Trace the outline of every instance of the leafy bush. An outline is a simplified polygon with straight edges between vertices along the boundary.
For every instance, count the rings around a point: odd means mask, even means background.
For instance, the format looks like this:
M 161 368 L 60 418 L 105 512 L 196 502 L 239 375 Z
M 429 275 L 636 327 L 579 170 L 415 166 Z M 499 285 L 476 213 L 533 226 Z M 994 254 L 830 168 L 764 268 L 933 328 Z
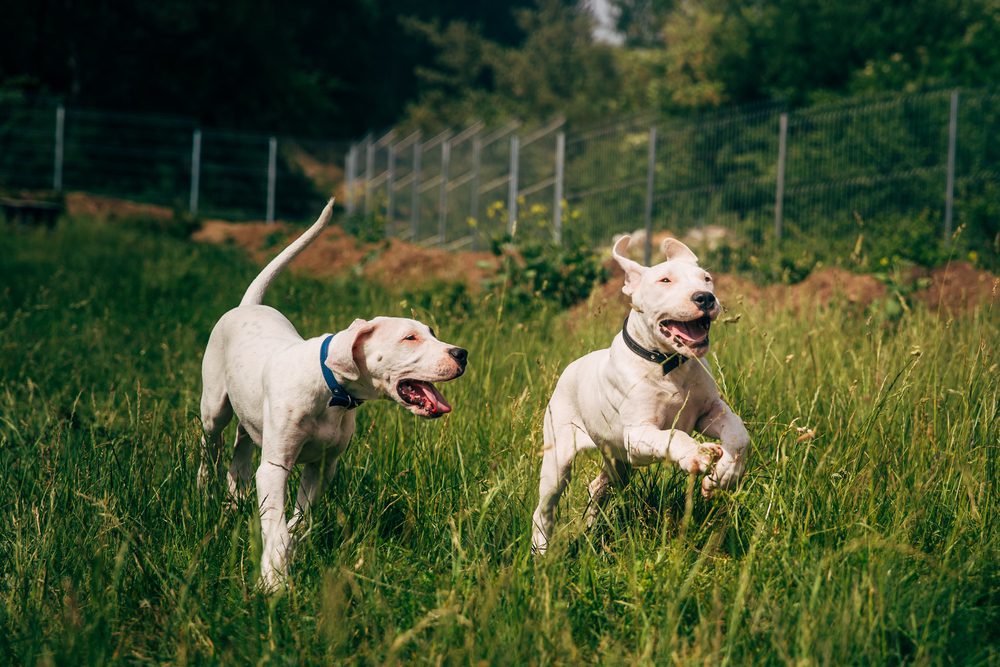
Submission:
M 570 242 L 561 247 L 550 242 L 534 241 L 520 241 L 516 243 L 507 235 L 492 241 L 491 250 L 500 258 L 500 268 L 495 277 L 486 283 L 489 288 L 505 290 L 507 304 L 516 308 L 532 309 L 545 304 L 550 304 L 563 308 L 570 306 L 588 297 L 595 284 L 608 278 L 607 273 L 594 251 L 584 244 Z
M 340 222 L 345 231 L 354 236 L 363 242 L 376 242 L 384 240 L 386 235 L 386 228 L 384 215 L 379 214 L 373 214 L 365 215 L 362 213 L 354 213 L 343 217 Z

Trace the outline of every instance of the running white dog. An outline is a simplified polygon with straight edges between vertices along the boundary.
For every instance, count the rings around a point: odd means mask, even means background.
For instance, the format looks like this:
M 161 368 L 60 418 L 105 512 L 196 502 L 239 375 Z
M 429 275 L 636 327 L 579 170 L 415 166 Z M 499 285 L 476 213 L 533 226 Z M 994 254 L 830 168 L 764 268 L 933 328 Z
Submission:
M 438 417 L 451 411 L 451 406 L 431 383 L 452 380 L 464 374 L 468 351 L 439 341 L 428 326 L 412 319 L 377 317 L 369 321 L 357 319 L 344 331 L 303 340 L 290 322 L 275 309 L 261 304 L 266 290 L 277 274 L 316 238 L 332 219 L 332 199 L 313 226 L 272 260 L 250 285 L 239 306 L 225 314 L 213 328 L 204 356 L 201 413 L 204 433 L 199 485 L 204 486 L 210 475 L 210 463 L 221 472 L 222 432 L 235 413 L 238 420 L 234 457 L 228 472 L 229 492 L 234 496 L 249 484 L 254 442 L 263 449 L 256 475 L 263 545 L 261 584 L 271 590 L 286 577 L 291 528 L 302 519 L 335 472 L 338 457 L 345 451 L 355 430 L 355 408 L 364 401 L 388 397 L 420 417 Z M 292 522 L 285 522 L 285 494 L 289 473 L 295 464 L 304 464 Z
M 544 449 L 539 488 L 539 503 L 533 515 L 533 549 L 540 554 L 546 550 L 558 501 L 570 479 L 573 459 L 581 451 L 598 449 L 605 463 L 602 472 L 589 485 L 591 499 L 587 514 L 588 526 L 596 519 L 610 484 L 624 484 L 632 467 L 670 460 L 689 473 L 711 472 L 702 482 L 702 493 L 708 498 L 715 487 L 731 487 L 744 472 L 749 436 L 741 420 L 722 399 L 706 366 L 696 360 L 708 353 L 710 325 L 721 311 L 710 275 L 698 266 L 698 259 L 685 244 L 668 238 L 661 247 L 667 261 L 647 268 L 624 256 L 630 237 L 624 236 L 614 245 L 613 256 L 627 276 L 622 291 L 631 297 L 632 310 L 610 348 L 593 352 L 571 363 L 560 377 L 544 417 Z M 721 442 L 702 445 L 688 434 L 695 430 Z

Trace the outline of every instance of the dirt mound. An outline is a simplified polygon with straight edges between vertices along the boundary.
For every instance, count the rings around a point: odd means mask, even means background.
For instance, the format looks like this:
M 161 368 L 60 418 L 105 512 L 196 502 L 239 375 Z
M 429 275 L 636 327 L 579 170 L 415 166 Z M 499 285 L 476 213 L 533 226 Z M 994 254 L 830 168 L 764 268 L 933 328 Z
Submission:
M 844 269 L 829 267 L 812 272 L 804 281 L 788 286 L 775 285 L 767 289 L 769 298 L 796 306 L 814 305 L 818 306 L 827 305 L 839 300 L 864 307 L 885 296 L 887 290 L 884 284 L 872 276 L 852 273 Z
M 436 282 L 464 282 L 471 293 L 480 292 L 482 281 L 495 272 L 498 264 L 495 256 L 484 252 L 455 252 L 425 247 L 395 239 L 377 243 L 364 243 L 349 235 L 341 227 L 331 226 L 296 259 L 292 269 L 309 275 L 329 277 L 352 272 L 359 273 L 390 289 L 410 288 Z M 210 219 L 192 237 L 195 241 L 213 243 L 232 243 L 244 249 L 257 263 L 264 263 L 303 230 L 280 223 L 233 223 Z
M 65 196 L 67 214 L 71 216 L 81 216 L 114 219 L 136 218 L 143 217 L 161 220 L 167 220 L 175 217 L 172 209 L 167 207 L 90 194 L 81 192 L 70 192 Z
M 933 310 L 939 310 L 953 315 L 967 312 L 982 304 L 1000 302 L 1000 278 L 987 271 L 978 270 L 966 262 L 953 262 L 933 270 L 928 274 L 931 282 L 927 288 L 914 294 L 915 299 L 924 303 Z
M 304 230 L 282 223 L 250 222 L 236 223 L 218 220 L 207 220 L 192 237 L 194 241 L 221 244 L 232 243 L 243 249 L 257 262 L 263 264 Z M 375 248 L 374 244 L 363 244 L 347 234 L 340 227 L 329 228 L 295 260 L 294 269 L 312 275 L 328 277 L 345 273 L 359 267 L 364 257 Z
M 314 276 L 334 276 L 357 271 L 366 257 L 377 249 L 377 245 L 364 243 L 346 233 L 342 228 L 333 226 L 326 229 L 323 234 L 306 249 L 295 261 L 295 270 Z M 283 247 L 302 231 L 296 229 L 273 248 L 269 249 L 270 254 Z
M 739 303 L 757 303 L 765 299 L 768 291 L 747 279 L 732 275 L 724 274 L 713 274 L 713 280 L 715 284 L 715 290 L 721 302 L 726 306 L 731 308 Z
M 219 220 L 205 220 L 201 228 L 192 235 L 192 239 L 198 242 L 220 244 L 233 243 L 249 251 L 256 251 L 264 246 L 268 237 L 274 234 L 285 234 L 289 232 L 287 224 L 281 223 L 247 222 L 237 223 Z
M 412 287 L 435 282 L 464 282 L 471 293 L 480 292 L 483 280 L 495 273 L 498 266 L 497 258 L 489 252 L 452 252 L 440 249 L 428 248 L 391 238 L 387 247 L 365 264 L 363 274 L 388 287 Z

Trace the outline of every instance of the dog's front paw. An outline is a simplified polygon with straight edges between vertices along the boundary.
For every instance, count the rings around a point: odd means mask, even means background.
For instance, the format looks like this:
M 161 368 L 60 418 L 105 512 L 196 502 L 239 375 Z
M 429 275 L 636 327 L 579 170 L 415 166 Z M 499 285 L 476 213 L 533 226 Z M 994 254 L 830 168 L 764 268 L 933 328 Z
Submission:
M 707 500 L 712 498 L 717 487 L 717 483 L 711 474 L 702 479 L 701 490 L 702 496 Z
M 257 585 L 258 589 L 263 593 L 267 595 L 272 595 L 276 593 L 284 587 L 287 581 L 287 577 L 285 573 L 278 570 L 270 570 L 266 571 L 262 571 L 260 578 Z
M 698 474 L 708 471 L 723 454 L 722 447 L 716 443 L 699 443 L 697 447 L 693 447 L 691 453 L 678 462 L 679 467 L 690 474 Z
M 740 450 L 735 451 L 724 451 L 723 455 L 716 463 L 710 475 L 706 476 L 702 482 L 702 494 L 706 499 L 711 498 L 717 488 L 726 489 L 732 488 L 743 475 L 746 467 L 746 457 L 744 452 Z
M 287 575 L 286 564 L 281 556 L 276 558 L 265 555 L 262 560 L 260 577 L 258 581 L 258 587 L 260 591 L 266 594 L 272 594 L 284 587 L 287 582 Z

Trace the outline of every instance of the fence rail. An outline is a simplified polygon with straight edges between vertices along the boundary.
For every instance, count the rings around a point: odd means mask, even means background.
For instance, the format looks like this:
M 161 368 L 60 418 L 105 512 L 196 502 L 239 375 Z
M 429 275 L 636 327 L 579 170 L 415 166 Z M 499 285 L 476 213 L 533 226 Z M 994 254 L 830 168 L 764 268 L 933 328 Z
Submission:
M 52 106 L 0 105 L 0 188 L 81 190 L 172 206 L 199 216 L 309 220 L 330 192 L 342 185 L 346 209 L 383 225 L 387 234 L 429 244 L 480 247 L 502 233 L 522 238 L 604 244 L 620 231 L 644 231 L 649 255 L 653 235 L 662 232 L 725 244 L 746 255 L 780 242 L 851 245 L 859 233 L 892 235 L 905 225 L 908 232 L 947 238 L 961 224 L 971 225 L 993 243 L 1000 200 L 1000 93 L 986 90 L 946 90 L 854 100 L 797 110 L 771 105 L 684 122 L 644 116 L 618 119 L 590 127 L 571 127 L 561 118 L 533 126 L 512 122 L 493 128 L 479 122 L 430 135 L 396 129 L 355 142 L 315 141 L 204 128 L 190 118 L 107 113 Z

